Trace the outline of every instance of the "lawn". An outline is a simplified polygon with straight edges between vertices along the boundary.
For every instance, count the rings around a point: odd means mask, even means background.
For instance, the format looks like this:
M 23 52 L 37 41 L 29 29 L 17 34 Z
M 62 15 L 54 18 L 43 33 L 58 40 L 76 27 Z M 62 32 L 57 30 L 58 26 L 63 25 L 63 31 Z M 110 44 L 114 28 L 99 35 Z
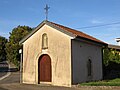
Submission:
M 93 82 L 81 83 L 80 86 L 120 86 L 120 78 L 115 78 L 117 79 L 107 80 L 97 81 Z

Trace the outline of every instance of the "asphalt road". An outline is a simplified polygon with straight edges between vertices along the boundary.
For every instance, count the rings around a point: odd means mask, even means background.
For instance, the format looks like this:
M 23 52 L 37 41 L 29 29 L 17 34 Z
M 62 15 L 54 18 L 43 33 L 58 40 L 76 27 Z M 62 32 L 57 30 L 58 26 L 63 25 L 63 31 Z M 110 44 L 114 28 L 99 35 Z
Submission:
M 8 65 L 6 61 L 2 61 L 4 62 L 0 62 L 0 77 L 4 76 L 8 71 Z
M 0 83 L 0 90 L 120 90 L 120 87 L 116 86 L 117 87 L 106 86 L 108 87 L 104 86 L 89 86 L 75 87 L 62 87 L 52 86 L 38 85 L 34 85 L 20 84 L 5 84 L 1 85 Z
M 1 71 L 0 76 L 6 75 L 8 73 L 10 73 L 10 75 L 2 80 L 0 80 L 0 84 L 5 84 L 18 83 L 20 82 L 20 73 L 21 72 L 17 71 L 16 67 L 12 64 L 10 64 L 10 69 L 9 66 L 6 62 L 2 62 L 1 64 L 0 62 L 0 73 Z M 2 77 L 0 77 L 0 78 L 1 78 Z
M 78 90 L 78 89 L 66 87 L 62 87 L 52 86 L 45 86 L 37 85 L 33 85 L 19 84 L 10 84 L 12 85 L 6 84 L 8 85 L 0 85 L 1 86 L 3 87 L 0 87 L 4 90 Z M 0 90 L 1 90 L 1 89 L 0 88 Z
M 16 84 L 20 83 L 20 74 L 18 70 L 17 72 L 13 72 L 10 74 L 11 75 L 6 78 L 0 81 L 0 84 L 11 84 L 16 83 Z

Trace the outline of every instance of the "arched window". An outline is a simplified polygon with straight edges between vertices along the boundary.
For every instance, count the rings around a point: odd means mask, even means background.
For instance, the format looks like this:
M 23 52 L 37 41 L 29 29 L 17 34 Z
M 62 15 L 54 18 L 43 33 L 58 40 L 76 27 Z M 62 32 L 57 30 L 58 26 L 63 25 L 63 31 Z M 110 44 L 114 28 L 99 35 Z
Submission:
M 45 32 L 42 36 L 42 49 L 47 49 L 48 47 L 48 38 L 46 33 Z
M 87 73 L 88 71 L 88 76 L 91 76 L 92 74 L 92 61 L 89 59 L 87 63 L 87 71 L 88 69 Z

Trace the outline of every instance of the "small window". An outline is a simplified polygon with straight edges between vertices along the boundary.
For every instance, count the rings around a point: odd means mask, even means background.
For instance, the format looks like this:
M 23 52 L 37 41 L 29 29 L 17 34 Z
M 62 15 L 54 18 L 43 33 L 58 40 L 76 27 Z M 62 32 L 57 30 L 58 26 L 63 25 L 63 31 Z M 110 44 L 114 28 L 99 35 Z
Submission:
M 42 35 L 42 49 L 47 49 L 48 47 L 48 38 L 46 33 Z
M 92 74 L 92 63 L 90 59 L 89 59 L 87 63 L 88 76 L 91 76 Z

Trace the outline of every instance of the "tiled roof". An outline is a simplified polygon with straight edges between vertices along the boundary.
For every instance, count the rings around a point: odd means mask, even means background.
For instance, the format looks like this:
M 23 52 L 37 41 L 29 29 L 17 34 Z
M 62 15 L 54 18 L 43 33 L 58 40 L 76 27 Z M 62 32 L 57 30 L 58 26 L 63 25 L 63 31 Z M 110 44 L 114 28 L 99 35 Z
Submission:
M 116 38 L 116 41 L 119 42 L 120 40 L 120 38 Z
M 108 48 L 117 49 L 115 50 L 120 50 L 120 46 L 116 45 L 114 45 L 108 44 Z
M 80 31 L 75 30 L 65 26 L 58 24 L 48 21 L 44 20 L 46 21 L 44 21 L 40 24 L 29 34 L 19 42 L 20 44 L 27 40 L 28 38 L 32 36 L 35 32 L 39 30 L 39 28 L 40 28 L 44 25 L 46 24 L 52 26 L 54 28 L 58 27 L 56 28 L 58 29 L 62 29 L 60 30 L 68 32 L 76 37 L 78 37 L 92 41 L 106 45 L 108 45 L 102 41 L 99 40 L 95 38 Z
M 84 33 L 80 31 L 75 30 L 62 25 L 51 22 L 47 21 L 48 22 L 56 26 L 57 26 L 57 27 L 72 33 L 73 34 L 79 37 L 90 40 L 96 42 L 104 44 L 106 44 L 106 43 L 91 36 Z

